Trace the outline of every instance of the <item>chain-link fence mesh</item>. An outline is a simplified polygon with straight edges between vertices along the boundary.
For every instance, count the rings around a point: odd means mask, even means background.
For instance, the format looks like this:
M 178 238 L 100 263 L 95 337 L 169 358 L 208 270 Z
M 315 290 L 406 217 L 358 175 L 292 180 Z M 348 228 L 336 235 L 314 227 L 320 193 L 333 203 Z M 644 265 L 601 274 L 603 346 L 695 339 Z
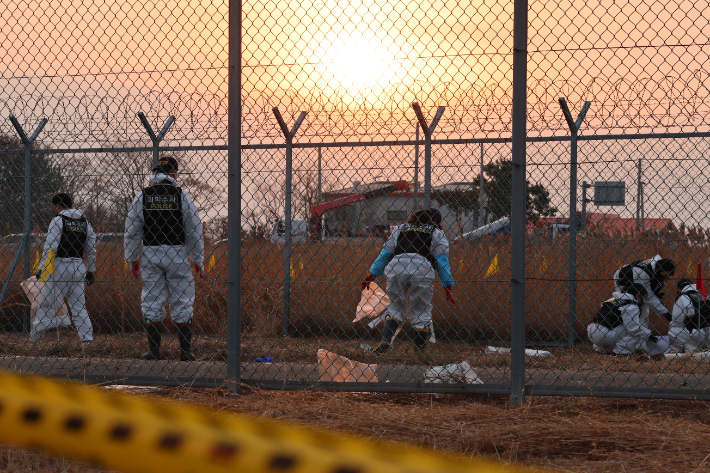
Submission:
M 236 365 L 247 382 L 281 389 L 317 385 L 333 389 L 496 392 L 510 393 L 513 379 L 524 379 L 528 393 L 703 397 L 709 349 L 703 295 L 694 297 L 707 259 L 708 217 L 705 211 L 708 92 L 706 72 L 710 25 L 706 6 L 679 0 L 652 0 L 597 4 L 487 1 L 477 3 L 376 1 L 312 2 L 295 5 L 279 1 L 118 3 L 106 2 L 3 3 L 0 145 L 0 206 L 5 219 L 0 249 L 2 365 L 11 369 L 106 381 L 221 384 Z M 524 348 L 513 344 L 515 267 L 511 230 L 515 217 L 512 178 L 517 166 L 511 156 L 514 10 L 528 7 L 525 250 L 525 366 L 512 369 L 511 354 Z M 239 14 L 241 75 L 229 77 L 229 8 Z M 241 173 L 241 206 L 228 207 L 228 158 Z M 240 128 L 241 156 L 227 151 L 229 126 Z M 51 203 L 58 192 L 68 193 L 80 214 Z M 240 293 L 241 307 L 228 307 L 230 282 Z M 241 258 L 240 289 L 227 270 Z M 677 301 L 676 285 L 682 277 L 691 281 Z M 229 81 L 241 87 L 241 97 L 227 96 Z M 240 100 L 240 122 L 227 123 Z M 241 242 L 228 225 L 236 220 L 241 228 Z M 20 286 L 39 271 L 39 282 L 28 285 Z M 431 206 L 441 213 L 418 214 Z M 167 157 L 180 163 L 176 174 Z M 79 302 L 85 289 L 86 313 Z M 66 298 L 69 318 L 60 310 Z

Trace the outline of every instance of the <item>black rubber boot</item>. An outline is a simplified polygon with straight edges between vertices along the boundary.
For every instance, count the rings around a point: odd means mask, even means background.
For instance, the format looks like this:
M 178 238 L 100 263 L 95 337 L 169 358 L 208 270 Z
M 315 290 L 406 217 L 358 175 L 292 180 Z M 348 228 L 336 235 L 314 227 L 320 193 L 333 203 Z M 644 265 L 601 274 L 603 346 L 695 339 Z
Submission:
M 150 324 L 146 326 L 146 330 L 148 341 L 149 351 L 142 354 L 142 358 L 146 360 L 159 360 L 163 359 L 163 354 L 160 348 L 161 342 L 161 335 L 160 330 L 158 325 L 154 324 Z
M 386 320 L 384 329 L 383 334 L 383 340 L 378 343 L 371 348 L 371 351 L 379 353 L 382 353 L 389 349 L 391 341 L 399 326 L 400 322 L 396 318 L 391 317 Z
M 416 357 L 417 361 L 431 365 L 434 363 L 435 359 L 433 351 L 428 343 L 429 338 L 429 330 L 427 329 L 419 330 L 421 329 L 416 329 L 413 341 L 417 349 Z
M 178 331 L 180 347 L 180 361 L 194 361 L 195 357 L 192 351 L 192 334 L 193 336 L 192 328 L 190 324 L 178 324 Z
M 429 330 L 425 329 L 421 330 L 416 329 L 413 341 L 416 347 L 420 349 L 426 345 L 429 338 Z

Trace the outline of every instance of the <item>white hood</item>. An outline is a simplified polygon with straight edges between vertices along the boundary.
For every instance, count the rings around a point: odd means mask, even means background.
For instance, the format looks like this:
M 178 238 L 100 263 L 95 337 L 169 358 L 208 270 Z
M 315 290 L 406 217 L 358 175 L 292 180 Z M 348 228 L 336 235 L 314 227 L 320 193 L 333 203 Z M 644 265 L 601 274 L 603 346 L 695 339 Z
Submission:
M 171 185 L 177 186 L 177 181 L 168 175 L 161 173 L 156 173 L 150 177 L 149 184 L 151 186 L 159 184 L 164 181 L 168 181 L 173 184 Z
M 618 301 L 636 301 L 635 297 L 633 295 L 623 292 L 615 292 L 611 295 Z
M 81 210 L 77 209 L 69 209 L 61 212 L 58 214 L 73 219 L 78 219 L 82 217 L 82 213 Z

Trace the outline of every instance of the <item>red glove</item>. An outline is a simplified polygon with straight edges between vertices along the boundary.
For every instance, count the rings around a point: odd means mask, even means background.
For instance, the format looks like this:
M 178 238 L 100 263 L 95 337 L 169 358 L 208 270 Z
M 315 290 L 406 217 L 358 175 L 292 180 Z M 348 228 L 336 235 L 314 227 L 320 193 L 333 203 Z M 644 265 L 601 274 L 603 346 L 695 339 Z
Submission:
M 131 271 L 135 279 L 140 277 L 140 262 L 141 261 L 137 260 L 131 263 Z
M 452 304 L 456 304 L 457 302 L 453 295 L 453 289 L 451 288 L 445 288 L 446 294 L 446 300 Z
M 204 272 L 199 264 L 195 263 L 193 263 L 193 267 L 196 273 L 197 273 L 200 280 L 203 280 L 205 276 Z
M 369 282 L 375 279 L 375 278 L 372 274 L 368 274 L 361 283 L 361 289 L 364 290 L 369 286 Z

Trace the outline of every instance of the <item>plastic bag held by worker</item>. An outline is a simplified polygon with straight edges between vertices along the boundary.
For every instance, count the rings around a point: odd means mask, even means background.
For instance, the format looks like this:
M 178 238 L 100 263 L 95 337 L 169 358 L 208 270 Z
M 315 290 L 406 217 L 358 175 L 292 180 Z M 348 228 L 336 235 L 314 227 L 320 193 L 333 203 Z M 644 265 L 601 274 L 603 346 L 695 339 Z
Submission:
M 363 320 L 368 320 L 378 316 L 383 312 L 390 303 L 390 300 L 383 289 L 381 289 L 375 282 L 370 282 L 368 286 L 363 290 L 361 298 L 356 310 L 356 316 L 353 323 Z
M 44 283 L 36 278 L 36 276 L 32 276 L 21 283 L 21 286 L 27 296 L 30 303 L 30 319 L 34 320 L 39 304 L 39 297 L 41 289 Z M 59 308 L 55 316 L 58 318 L 69 318 L 68 308 L 65 301 L 62 300 Z M 63 325 L 67 325 L 71 324 L 70 319 L 68 323 L 64 323 Z
M 321 349 L 317 351 L 318 363 L 319 381 L 330 382 L 377 382 L 378 380 L 376 373 L 377 365 L 357 362 L 328 351 Z

